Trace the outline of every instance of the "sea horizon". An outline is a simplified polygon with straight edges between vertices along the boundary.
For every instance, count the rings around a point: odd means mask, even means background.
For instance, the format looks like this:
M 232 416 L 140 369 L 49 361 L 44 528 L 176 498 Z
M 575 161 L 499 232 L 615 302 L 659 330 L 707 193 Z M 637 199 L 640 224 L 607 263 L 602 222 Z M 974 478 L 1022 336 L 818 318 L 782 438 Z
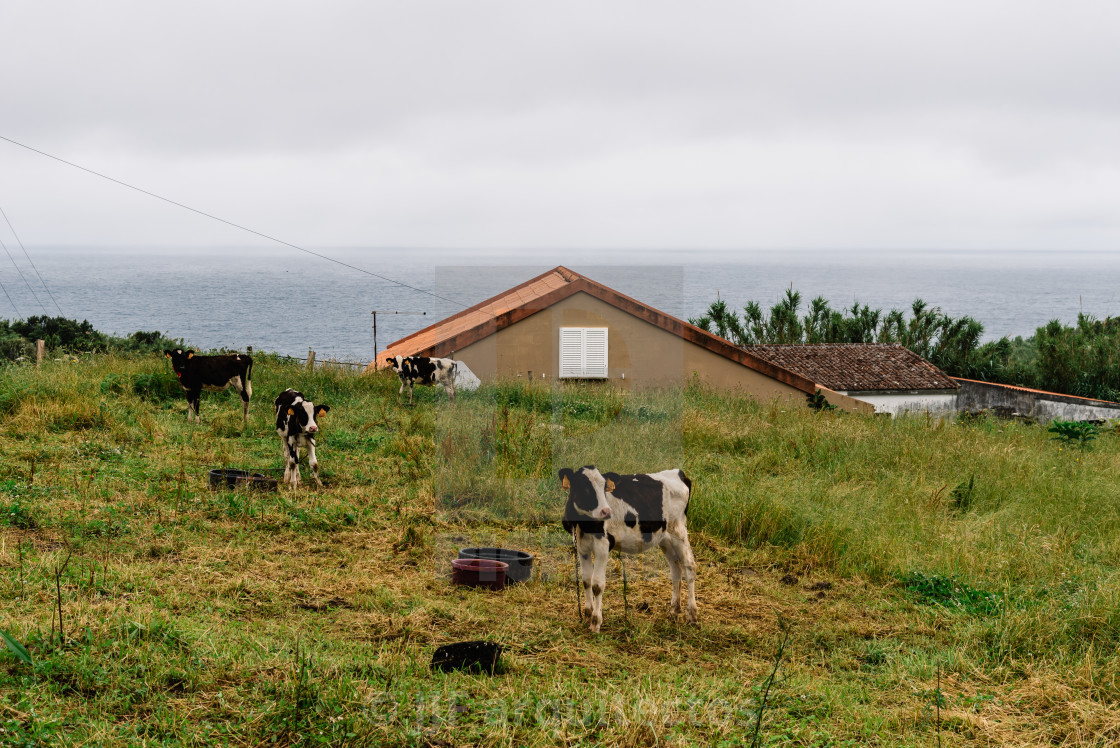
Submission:
M 40 314 L 87 320 L 100 331 L 118 335 L 155 330 L 201 350 L 224 348 L 304 356 L 310 348 L 320 357 L 366 362 L 373 358 L 372 311 L 408 313 L 378 317 L 378 348 L 561 264 L 683 320 L 701 315 L 718 296 L 738 311 L 751 299 L 768 308 L 791 287 L 802 295 L 803 309 L 816 295 L 826 297 L 835 309 L 863 303 L 874 308 L 908 310 L 916 297 L 954 317 L 969 315 L 985 325 L 984 340 L 1030 335 L 1053 318 L 1072 325 L 1080 311 L 1099 319 L 1120 316 L 1120 294 L 1112 280 L 1120 276 L 1120 253 L 1100 250 L 679 250 L 541 250 L 331 247 L 302 251 L 272 246 L 182 247 L 101 246 L 30 247 L 31 264 L 18 252 L 0 274 L 8 298 L 0 299 L 0 318 L 12 319 Z

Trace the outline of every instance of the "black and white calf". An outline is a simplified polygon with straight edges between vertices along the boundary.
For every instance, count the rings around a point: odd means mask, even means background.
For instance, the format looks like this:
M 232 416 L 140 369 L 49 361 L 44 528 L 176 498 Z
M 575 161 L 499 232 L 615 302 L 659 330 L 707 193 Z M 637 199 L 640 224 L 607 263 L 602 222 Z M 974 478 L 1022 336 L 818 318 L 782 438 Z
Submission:
M 661 549 L 669 565 L 673 586 L 671 609 L 673 615 L 680 614 L 680 585 L 683 578 L 687 585 L 687 618 L 695 624 L 697 617 L 695 590 L 695 562 L 688 538 L 686 516 L 692 483 L 680 469 L 672 469 L 650 474 L 622 475 L 611 473 L 602 474 L 592 465 L 577 470 L 561 469 L 559 474 L 563 487 L 570 492 L 564 511 L 563 527 L 572 534 L 577 550 L 585 598 L 583 612 L 589 616 L 591 632 L 598 632 L 602 622 L 602 594 L 605 587 L 607 560 L 611 549 L 633 554 L 657 547 Z
M 243 354 L 200 356 L 192 350 L 164 350 L 165 357 L 171 360 L 173 369 L 186 396 L 188 404 L 188 422 L 192 415 L 201 423 L 199 407 L 201 391 L 222 391 L 232 386 L 240 394 L 243 404 L 243 421 L 247 423 L 248 412 L 252 391 L 250 382 L 253 362 L 250 356 Z
M 323 487 L 318 475 L 318 464 L 315 451 L 316 444 L 315 435 L 319 432 L 318 416 L 330 410 L 329 405 L 317 405 L 305 399 L 302 393 L 290 388 L 280 394 L 274 401 L 276 412 L 276 430 L 281 439 L 285 458 L 284 482 L 294 488 L 298 486 L 300 449 L 306 447 L 309 467 L 317 486 Z
M 403 357 L 398 355 L 389 363 L 393 370 L 397 372 L 402 384 L 398 392 L 398 399 L 407 386 L 409 393 L 409 404 L 412 404 L 413 388 L 415 384 L 442 386 L 448 393 L 450 401 L 455 402 L 455 371 L 456 363 L 453 359 L 415 356 Z

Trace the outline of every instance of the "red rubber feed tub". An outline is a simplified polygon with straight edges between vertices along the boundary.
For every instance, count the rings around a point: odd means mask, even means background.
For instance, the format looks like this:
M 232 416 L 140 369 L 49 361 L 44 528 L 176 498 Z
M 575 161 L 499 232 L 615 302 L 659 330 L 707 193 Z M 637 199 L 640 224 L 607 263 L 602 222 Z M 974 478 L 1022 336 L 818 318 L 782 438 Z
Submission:
M 508 564 L 504 562 L 487 559 L 453 559 L 452 564 L 452 580 L 454 584 L 488 588 L 492 590 L 500 590 L 504 589 Z

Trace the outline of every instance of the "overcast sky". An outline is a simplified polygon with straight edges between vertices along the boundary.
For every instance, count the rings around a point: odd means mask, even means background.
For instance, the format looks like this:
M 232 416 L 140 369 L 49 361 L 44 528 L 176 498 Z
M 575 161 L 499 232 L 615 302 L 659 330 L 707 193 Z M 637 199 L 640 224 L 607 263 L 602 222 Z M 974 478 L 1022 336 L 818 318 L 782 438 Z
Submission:
M 626 248 L 780 249 L 784 248 L 1117 249 L 1120 243 L 1120 2 L 744 2 L 400 0 L 396 2 L 66 2 L 5 0 L 0 10 L 0 135 L 303 247 Z M 0 203 L 27 247 L 54 245 L 264 245 L 252 237 L 0 140 Z

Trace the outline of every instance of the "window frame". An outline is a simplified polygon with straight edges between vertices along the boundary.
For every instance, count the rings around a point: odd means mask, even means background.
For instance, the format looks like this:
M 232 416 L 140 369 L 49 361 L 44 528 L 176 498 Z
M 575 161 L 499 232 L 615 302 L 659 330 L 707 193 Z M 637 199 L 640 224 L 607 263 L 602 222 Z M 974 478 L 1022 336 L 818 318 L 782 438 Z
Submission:
M 559 328 L 558 379 L 609 379 L 609 327 L 571 327 L 563 326 Z M 578 369 L 570 364 L 572 350 L 565 351 L 566 342 L 570 347 L 573 343 L 578 343 L 579 364 Z M 589 353 L 593 354 L 589 364 Z M 573 340 L 578 333 L 578 341 Z

